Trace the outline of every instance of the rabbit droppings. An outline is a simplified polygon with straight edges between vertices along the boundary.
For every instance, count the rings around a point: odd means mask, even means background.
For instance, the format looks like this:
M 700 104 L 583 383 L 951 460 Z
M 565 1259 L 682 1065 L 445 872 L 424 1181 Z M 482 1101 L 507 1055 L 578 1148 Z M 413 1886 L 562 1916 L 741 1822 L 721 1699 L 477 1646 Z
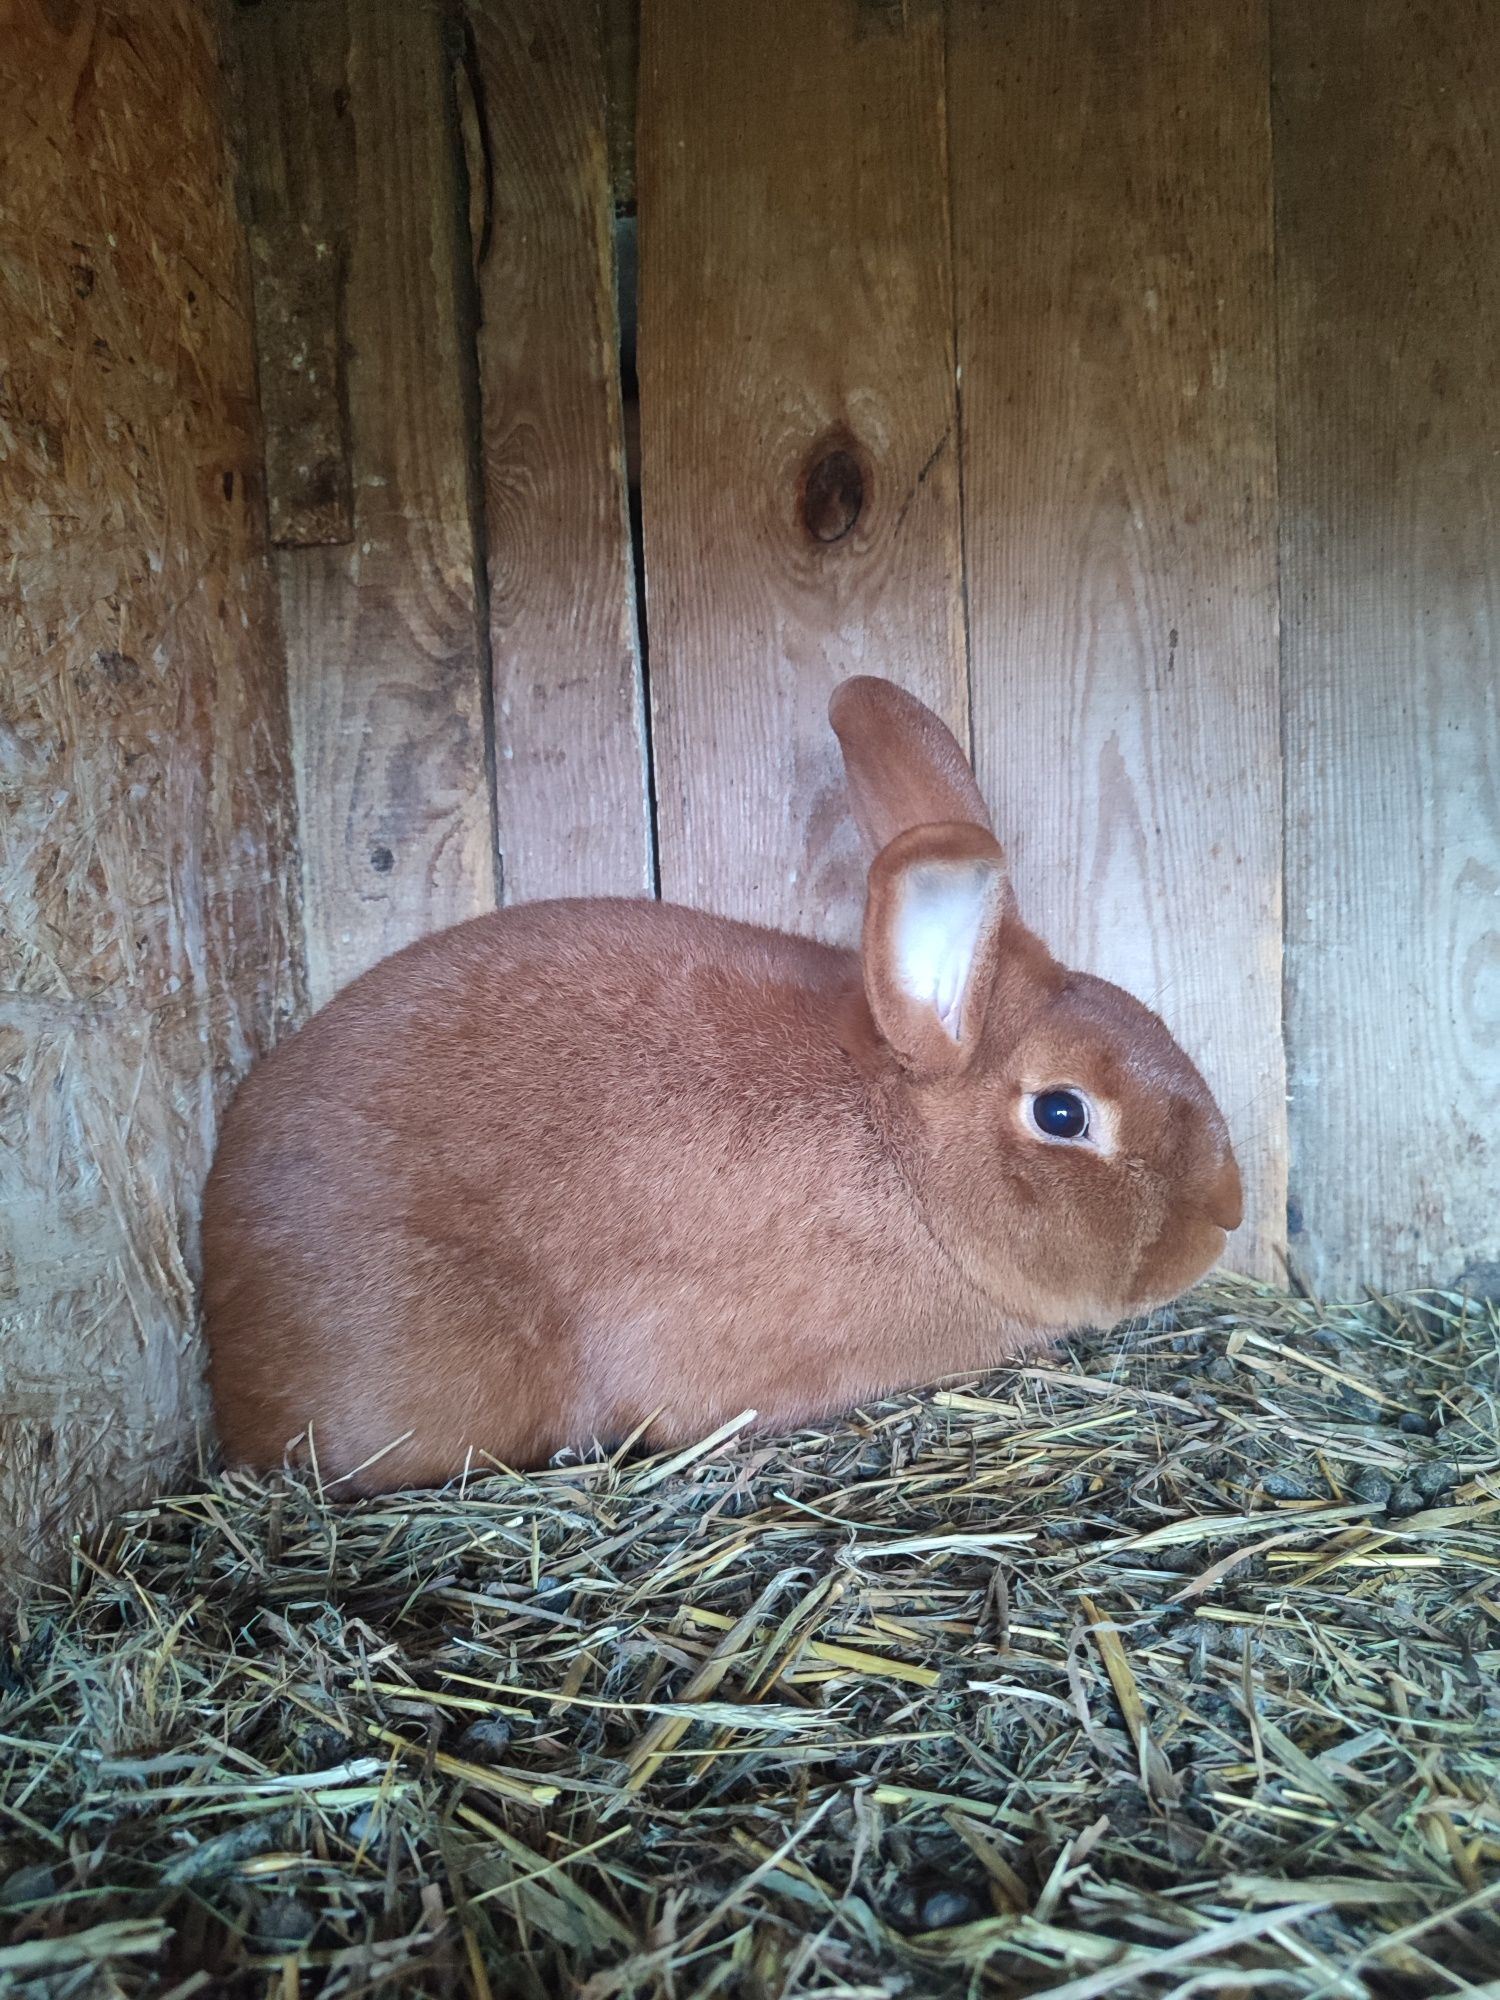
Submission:
M 412 944 L 354 981 L 250 1074 L 229 1110 L 204 1200 L 204 1301 L 213 1396 L 226 1460 L 267 1468 L 310 1439 L 321 1474 L 355 1492 L 443 1482 L 472 1462 L 534 1467 L 563 1445 L 616 1444 L 648 1422 L 650 1443 L 686 1442 L 746 1410 L 780 1429 L 910 1385 L 1002 1363 L 1070 1328 L 1105 1324 L 1169 1300 L 1209 1270 L 1241 1216 L 1240 1180 L 1223 1119 L 1197 1070 L 1153 1013 L 1113 984 L 1065 969 L 1018 919 L 1001 849 L 963 752 L 935 714 L 887 681 L 861 676 L 838 688 L 830 712 L 871 864 L 858 953 L 650 901 L 572 900 L 501 909 Z

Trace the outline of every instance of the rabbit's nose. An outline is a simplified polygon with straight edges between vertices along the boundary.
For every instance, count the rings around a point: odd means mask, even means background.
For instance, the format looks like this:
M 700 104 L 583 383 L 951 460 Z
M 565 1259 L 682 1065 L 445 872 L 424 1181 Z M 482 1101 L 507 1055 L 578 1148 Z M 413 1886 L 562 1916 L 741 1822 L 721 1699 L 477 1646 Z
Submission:
M 1217 1174 L 1211 1183 L 1205 1203 L 1205 1212 L 1216 1225 L 1229 1233 L 1238 1228 L 1243 1218 L 1243 1194 L 1240 1174 L 1233 1155 L 1226 1153 Z

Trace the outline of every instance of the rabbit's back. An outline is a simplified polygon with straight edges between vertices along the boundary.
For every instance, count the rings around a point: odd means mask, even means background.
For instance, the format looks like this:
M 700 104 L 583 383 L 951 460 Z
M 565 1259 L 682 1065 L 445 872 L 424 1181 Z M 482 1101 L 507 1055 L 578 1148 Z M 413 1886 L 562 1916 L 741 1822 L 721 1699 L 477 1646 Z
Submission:
M 359 979 L 251 1075 L 229 1112 L 205 1203 L 206 1322 L 221 1435 L 230 1457 L 271 1464 L 311 1417 L 322 1469 L 341 1474 L 410 1433 L 373 1471 L 374 1483 L 442 1477 L 463 1462 L 454 1440 L 515 1462 L 533 1461 L 564 1441 L 618 1436 L 665 1405 L 681 1432 L 716 1414 L 721 1395 L 811 1409 L 837 1397 L 837 1352 L 777 1349 L 775 1325 L 833 1309 L 847 1257 L 876 1274 L 892 1252 L 891 1165 L 871 1128 L 854 1057 L 861 1003 L 853 958 L 831 948 L 657 904 L 598 901 L 502 911 L 420 942 Z

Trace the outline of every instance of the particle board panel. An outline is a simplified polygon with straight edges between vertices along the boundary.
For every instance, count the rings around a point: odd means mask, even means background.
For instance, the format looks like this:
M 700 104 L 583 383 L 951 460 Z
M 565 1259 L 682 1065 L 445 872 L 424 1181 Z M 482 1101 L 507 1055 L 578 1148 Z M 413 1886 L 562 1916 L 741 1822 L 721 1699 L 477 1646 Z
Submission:
M 192 0 L 129 0 L 51 8 L 21 0 L 0 34 L 0 1126 L 0 1592 L 31 1562 L 63 1560 L 73 1531 L 191 1464 L 203 1404 L 194 1331 L 198 1199 L 223 1101 L 239 1075 L 300 1010 L 293 789 L 274 588 L 267 565 L 246 243 L 238 221 L 215 14 Z

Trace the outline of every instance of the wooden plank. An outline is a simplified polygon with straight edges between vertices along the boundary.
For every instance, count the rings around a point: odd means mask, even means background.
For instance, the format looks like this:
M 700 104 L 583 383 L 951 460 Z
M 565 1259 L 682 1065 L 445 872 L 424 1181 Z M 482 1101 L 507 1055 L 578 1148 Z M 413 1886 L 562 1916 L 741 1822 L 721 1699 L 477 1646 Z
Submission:
M 116 5 L 7 9 L 0 51 L 0 715 L 0 1594 L 21 1581 L 23 1560 L 63 1561 L 73 1530 L 184 1468 L 203 1412 L 194 1329 L 198 1197 L 224 1095 L 298 1009 L 293 798 L 275 597 L 267 567 L 246 247 L 236 212 L 216 18 L 196 0 L 117 0 Z
M 505 901 L 583 894 L 651 894 L 653 886 L 643 695 L 636 645 L 634 583 L 626 498 L 613 240 L 598 0 L 475 0 L 470 8 L 492 168 L 493 217 L 480 270 L 479 374 L 482 394 L 490 633 L 495 695 L 498 825 Z
M 493 906 L 495 892 L 491 790 L 486 768 L 485 659 L 476 559 L 466 264 L 469 257 L 441 9 L 425 0 L 273 0 L 235 13 L 247 119 L 246 177 L 254 229 L 295 259 L 309 229 L 340 275 L 354 536 L 346 546 L 291 548 L 278 555 L 302 834 L 310 986 L 318 1003 L 372 962 L 420 934 Z
M 642 476 L 661 877 L 665 897 L 828 935 L 855 935 L 864 875 L 824 708 L 832 685 L 853 671 L 879 671 L 906 682 L 967 738 L 945 169 L 941 6 L 934 0 L 889 9 L 852 0 L 753 0 L 729 9 L 690 0 L 644 0 L 637 189 L 640 221 Z
M 633 208 L 636 198 L 635 177 L 636 126 L 641 0 L 603 0 L 603 38 L 608 148 L 612 194 L 617 209 Z
M 1280 1010 L 1281 932 L 1272 282 L 1267 26 L 1263 0 L 1120 8 L 1109 0 L 952 0 L 950 56 L 952 190 L 964 456 L 965 530 L 978 768 L 1013 858 L 1022 908 L 1063 957 L 1127 986 L 1160 1011 L 1207 1074 L 1230 1121 L 1247 1183 L 1247 1219 L 1231 1261 L 1266 1276 L 1278 1271 L 1284 1235 L 1285 1102 Z
M 1359 8 L 1283 0 L 1274 13 L 1281 380 L 1283 612 L 1287 754 L 1288 1028 L 1292 1094 L 1294 1262 L 1317 1290 L 1462 1283 L 1500 1297 L 1500 434 L 1500 13 L 1485 0 L 1372 0 Z

